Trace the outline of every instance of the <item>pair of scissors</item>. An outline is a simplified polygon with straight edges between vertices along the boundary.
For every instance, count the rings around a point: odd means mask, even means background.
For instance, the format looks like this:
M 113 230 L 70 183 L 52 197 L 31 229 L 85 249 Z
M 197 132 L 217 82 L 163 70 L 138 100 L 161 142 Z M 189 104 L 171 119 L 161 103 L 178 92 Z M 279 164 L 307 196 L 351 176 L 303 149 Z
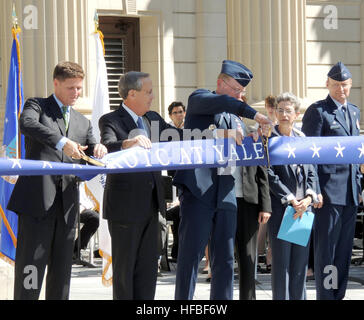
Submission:
M 81 153 L 81 159 L 82 159 L 87 162 L 93 165 L 101 167 L 106 167 L 106 165 L 102 162 L 90 157 L 86 155 L 82 149 L 80 148 L 81 146 L 82 145 L 78 144 L 80 155 Z
M 267 164 L 269 169 L 270 165 L 269 150 L 269 138 L 271 135 L 271 127 L 269 127 L 269 130 L 267 136 L 266 136 L 262 134 L 262 139 L 263 145 L 267 159 Z

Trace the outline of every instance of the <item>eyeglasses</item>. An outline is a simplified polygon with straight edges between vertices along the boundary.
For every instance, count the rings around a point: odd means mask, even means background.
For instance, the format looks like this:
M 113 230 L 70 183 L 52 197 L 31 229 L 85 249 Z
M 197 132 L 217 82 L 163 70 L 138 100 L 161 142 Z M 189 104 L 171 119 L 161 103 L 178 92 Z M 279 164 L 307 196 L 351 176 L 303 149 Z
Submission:
M 247 94 L 246 93 L 246 89 L 244 88 L 242 89 L 238 88 L 234 87 L 236 88 L 233 87 L 229 84 L 223 79 L 222 79 L 224 83 L 230 87 L 236 94 L 240 94 L 241 93 L 243 95 Z
M 340 87 L 344 89 L 346 89 L 350 87 L 351 85 L 351 83 L 344 83 L 346 84 L 340 83 L 332 83 L 331 85 L 334 89 L 338 89 Z
M 294 113 L 295 113 L 295 111 L 291 109 L 286 109 L 278 108 L 276 109 L 278 113 L 283 115 L 285 113 L 288 115 L 290 115 Z
M 149 90 L 137 90 L 135 91 L 142 92 L 143 92 L 148 95 L 152 95 L 153 93 L 153 89 Z
M 172 112 L 172 115 L 182 114 L 185 112 L 183 111 L 174 111 L 176 112 Z

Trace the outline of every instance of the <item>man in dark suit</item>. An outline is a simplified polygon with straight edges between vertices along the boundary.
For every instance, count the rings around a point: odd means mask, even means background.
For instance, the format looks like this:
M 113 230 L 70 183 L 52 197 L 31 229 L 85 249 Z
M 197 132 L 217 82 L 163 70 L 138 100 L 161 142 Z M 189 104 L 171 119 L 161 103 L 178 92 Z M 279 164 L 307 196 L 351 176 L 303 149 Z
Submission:
M 216 168 L 203 168 L 199 169 L 178 171 L 173 181 L 179 188 L 181 207 L 181 218 L 179 232 L 179 252 L 177 262 L 177 267 L 175 299 L 193 299 L 199 264 L 204 254 L 205 249 L 210 237 L 211 267 L 212 276 L 210 298 L 214 300 L 233 299 L 234 257 L 234 243 L 236 227 L 236 201 L 233 176 L 225 174 L 219 175 Z M 227 134 L 232 134 L 237 142 L 241 145 L 243 136 L 241 130 L 233 130 L 231 124 L 230 113 L 256 120 L 257 122 L 271 124 L 268 118 L 257 112 L 241 100 L 248 85 L 253 76 L 250 70 L 241 64 L 230 60 L 224 60 L 222 70 L 218 78 L 216 93 L 201 88 L 193 92 L 189 98 L 184 128 L 204 130 L 211 128 L 224 129 Z
M 360 190 L 358 165 L 318 165 L 318 173 L 321 191 L 323 198 L 323 207 L 317 210 L 314 234 L 315 272 L 317 299 L 339 300 L 344 298 L 347 284 L 350 264 L 359 194 Z M 308 108 L 303 118 L 302 131 L 308 136 L 358 136 L 360 132 L 360 112 L 358 108 L 347 101 L 352 85 L 352 77 L 350 72 L 343 63 L 339 62 L 328 72 L 327 87 L 330 95 L 324 100 L 318 101 Z M 331 277 L 333 281 L 325 281 L 326 277 Z
M 104 218 L 108 220 L 109 228 L 112 241 L 113 291 L 113 299 L 124 300 L 149 300 L 154 299 L 156 285 L 158 262 L 158 235 L 159 231 L 158 220 L 158 210 L 165 216 L 165 196 L 160 172 L 143 172 L 135 173 L 112 174 L 107 176 L 104 197 Z M 124 99 L 119 109 L 100 118 L 99 123 L 102 141 L 110 153 L 138 146 L 145 148 L 151 148 L 151 140 L 156 143 L 160 137 L 151 137 L 151 122 L 157 122 L 160 134 L 164 129 L 177 130 L 165 122 L 158 113 L 149 110 L 154 97 L 152 82 L 148 73 L 136 72 L 132 71 L 127 73 L 120 78 L 119 85 L 119 94 Z
M 70 283 L 76 216 L 78 203 L 75 177 L 70 175 L 60 176 L 23 176 L 19 177 L 7 207 L 18 214 L 18 235 L 15 265 L 14 299 L 38 299 L 41 288 L 46 265 L 48 266 L 46 282 L 46 299 L 68 299 Z M 71 62 L 61 62 L 55 68 L 53 77 L 54 81 L 54 94 L 47 98 L 34 98 L 27 100 L 20 118 L 20 130 L 25 137 L 26 159 L 70 163 L 79 163 L 81 158 L 80 150 L 99 158 L 103 157 L 107 152 L 103 145 L 97 144 L 92 134 L 92 128 L 89 120 L 72 108 L 75 104 L 82 91 L 84 74 L 81 66 Z

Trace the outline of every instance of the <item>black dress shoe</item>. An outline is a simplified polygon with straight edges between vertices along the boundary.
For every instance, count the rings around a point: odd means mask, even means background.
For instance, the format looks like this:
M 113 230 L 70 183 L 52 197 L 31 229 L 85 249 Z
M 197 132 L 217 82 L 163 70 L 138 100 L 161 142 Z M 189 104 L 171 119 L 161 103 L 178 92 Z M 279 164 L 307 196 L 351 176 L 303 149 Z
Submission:
M 158 270 L 157 277 L 163 277 L 163 274 L 159 271 Z
M 315 280 L 315 276 L 313 275 L 308 276 L 306 278 L 306 282 L 309 281 Z
M 99 252 L 99 250 L 94 250 L 93 255 L 94 253 L 94 258 L 101 258 L 101 256 Z

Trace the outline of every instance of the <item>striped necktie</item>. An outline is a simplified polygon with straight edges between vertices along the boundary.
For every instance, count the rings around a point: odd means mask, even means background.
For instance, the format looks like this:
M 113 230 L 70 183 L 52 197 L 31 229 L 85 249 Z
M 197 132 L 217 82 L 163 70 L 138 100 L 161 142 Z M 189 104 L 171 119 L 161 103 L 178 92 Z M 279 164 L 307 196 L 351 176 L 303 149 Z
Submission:
M 66 106 L 62 106 L 62 113 L 63 117 L 66 130 L 66 132 L 68 131 L 69 123 L 69 116 L 68 107 Z
M 303 176 L 302 172 L 303 168 L 302 165 L 297 165 L 296 170 L 296 176 L 298 184 L 299 185 L 301 185 L 303 181 Z

